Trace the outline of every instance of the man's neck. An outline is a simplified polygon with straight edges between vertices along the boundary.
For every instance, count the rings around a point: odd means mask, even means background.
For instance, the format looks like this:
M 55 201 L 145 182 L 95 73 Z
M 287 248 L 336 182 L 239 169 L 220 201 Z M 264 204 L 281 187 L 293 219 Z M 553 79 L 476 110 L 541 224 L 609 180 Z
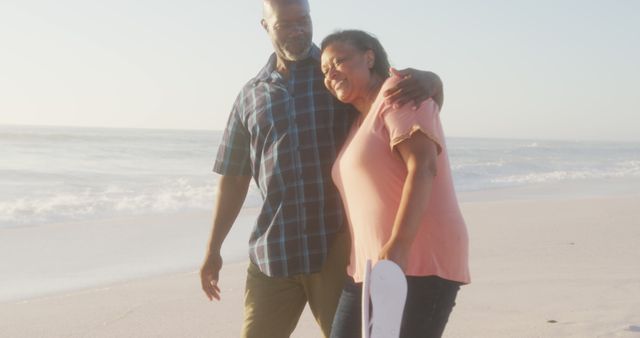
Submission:
M 297 61 L 290 60 L 281 55 L 276 52 L 276 62 L 275 69 L 283 78 L 288 81 L 292 67 Z M 313 56 L 313 46 L 309 51 L 306 57 L 298 59 L 298 61 L 308 58 Z
M 279 56 L 277 56 L 276 64 L 276 68 L 275 70 L 284 78 L 282 79 L 288 80 L 291 66 L 293 63 L 293 61 L 285 60 Z

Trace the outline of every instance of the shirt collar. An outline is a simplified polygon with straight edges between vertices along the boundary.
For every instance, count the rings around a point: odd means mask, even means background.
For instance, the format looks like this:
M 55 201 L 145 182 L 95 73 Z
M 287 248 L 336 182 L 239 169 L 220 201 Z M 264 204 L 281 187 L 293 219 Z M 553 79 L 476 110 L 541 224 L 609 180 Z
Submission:
M 276 68 L 277 57 L 275 53 L 272 53 L 267 63 L 261 70 L 258 74 L 251 82 L 255 85 L 259 82 L 267 82 L 275 80 L 272 76 Z M 319 63 L 321 55 L 320 49 L 314 44 L 313 44 L 310 51 L 309 57 L 303 60 L 299 61 L 293 63 L 293 69 L 295 69 L 297 65 L 306 64 L 310 62 Z

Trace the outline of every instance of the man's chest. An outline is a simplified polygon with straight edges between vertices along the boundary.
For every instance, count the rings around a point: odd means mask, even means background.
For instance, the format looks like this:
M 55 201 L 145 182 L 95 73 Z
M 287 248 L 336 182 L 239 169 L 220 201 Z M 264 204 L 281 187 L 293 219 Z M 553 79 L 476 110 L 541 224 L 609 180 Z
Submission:
M 245 101 L 243 121 L 253 140 L 265 141 L 274 140 L 283 140 L 291 137 L 302 138 L 308 134 L 316 135 L 321 138 L 330 137 L 335 128 L 344 129 L 348 122 L 348 113 L 343 105 L 337 103 L 322 85 L 310 83 L 303 86 L 288 86 L 273 84 L 264 84 L 249 93 Z

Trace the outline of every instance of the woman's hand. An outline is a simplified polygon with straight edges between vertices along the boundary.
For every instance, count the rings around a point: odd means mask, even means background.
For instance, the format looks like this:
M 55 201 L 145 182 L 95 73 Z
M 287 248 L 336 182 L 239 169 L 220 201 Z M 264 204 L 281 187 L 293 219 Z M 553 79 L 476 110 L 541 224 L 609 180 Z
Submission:
M 394 262 L 401 268 L 403 272 L 406 272 L 406 268 L 408 264 L 410 250 L 411 244 L 405 244 L 398 240 L 390 240 L 383 246 L 380 252 L 379 256 L 379 260 L 389 260 Z

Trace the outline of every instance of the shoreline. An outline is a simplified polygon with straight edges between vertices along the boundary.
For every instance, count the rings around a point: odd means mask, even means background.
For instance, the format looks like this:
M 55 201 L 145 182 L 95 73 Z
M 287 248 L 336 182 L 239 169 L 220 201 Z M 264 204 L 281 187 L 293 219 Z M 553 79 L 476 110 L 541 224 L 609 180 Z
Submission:
M 210 230 L 211 211 L 191 211 L 172 214 L 132 216 L 86 221 L 79 221 L 19 227 L 0 228 L 0 255 L 14 258 L 0 263 L 0 281 L 4 281 L 4 286 L 0 291 L 0 303 L 29 300 L 65 293 L 156 277 L 197 271 L 203 257 Z M 613 198 L 632 198 L 640 195 L 640 180 L 627 178 L 590 181 L 574 181 L 461 192 L 457 195 L 464 213 L 465 207 L 481 203 L 496 204 L 514 202 L 558 201 L 580 201 Z M 248 261 L 247 242 L 258 208 L 243 208 L 222 249 L 224 264 Z
M 0 290 L 0 303 L 33 299 L 113 284 L 191 271 L 198 267 L 204 255 L 210 228 L 211 214 L 208 210 L 175 214 L 127 217 L 90 221 L 53 224 L 40 226 L 5 228 L 0 229 L 0 256 L 12 258 L 0 261 L 0 280 L 4 286 Z M 226 261 L 231 262 L 245 260 L 233 247 L 245 245 L 249 227 L 238 226 L 230 234 L 222 252 Z M 239 222 L 245 224 L 254 217 L 251 213 L 254 209 L 246 209 L 239 217 Z
M 462 288 L 444 337 L 569 337 L 632 336 L 640 333 L 640 252 L 636 249 L 640 240 L 639 213 L 640 193 L 591 197 L 494 200 L 490 198 L 460 203 L 470 232 L 472 283 Z M 125 280 L 27 299 L 0 302 L 0 331 L 10 336 L 35 336 L 68 337 L 158 336 L 231 337 L 238 336 L 242 319 L 242 302 L 247 260 L 236 262 L 226 261 L 221 274 L 222 303 L 210 304 L 200 290 L 197 268 Z M 194 220 L 207 218 L 204 226 L 189 228 L 194 234 L 180 240 L 193 249 L 181 257 L 191 264 L 199 263 L 202 248 L 193 244 L 195 237 L 204 245 L 206 240 L 197 236 L 209 232 L 208 215 L 199 215 Z M 307 307 L 292 337 L 318 337 L 319 331 Z M 162 217 L 166 222 L 155 224 L 174 224 L 172 218 Z M 163 234 L 180 242 L 174 233 Z M 183 233 L 187 226 L 176 226 Z M 169 225 L 167 231 L 177 229 Z

